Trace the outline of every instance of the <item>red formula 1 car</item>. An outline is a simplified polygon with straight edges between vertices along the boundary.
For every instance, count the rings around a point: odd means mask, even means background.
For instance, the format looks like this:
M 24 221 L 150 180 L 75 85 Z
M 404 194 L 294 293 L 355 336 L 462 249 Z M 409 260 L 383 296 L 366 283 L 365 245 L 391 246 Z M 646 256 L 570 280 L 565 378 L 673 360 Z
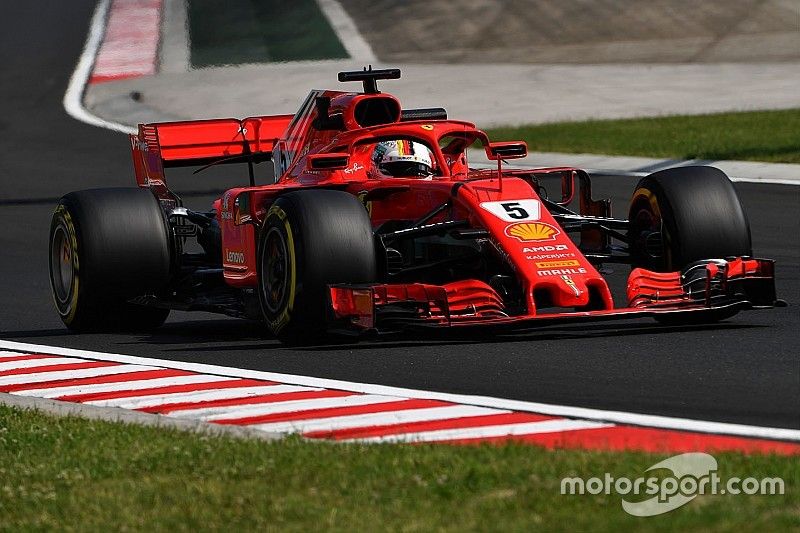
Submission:
M 501 163 L 528 154 L 524 142 L 492 142 L 471 123 L 447 119 L 444 109 L 404 109 L 394 96 L 378 91 L 377 80 L 399 78 L 399 69 L 340 72 L 339 81 L 362 81 L 364 92 L 312 91 L 295 115 L 145 124 L 130 138 L 138 188 L 96 189 L 64 195 L 54 214 L 50 236 L 50 277 L 55 301 L 63 322 L 72 330 L 139 329 L 160 326 L 171 309 L 211 311 L 239 317 L 261 318 L 279 339 L 292 342 L 312 340 L 334 332 L 367 333 L 422 328 L 477 328 L 524 330 L 547 324 L 643 317 L 674 323 L 720 320 L 742 310 L 776 306 L 773 260 L 752 258 L 749 224 L 729 178 L 713 167 L 682 167 L 657 172 L 642 179 L 634 189 L 627 219 L 611 218 L 610 201 L 592 199 L 589 174 L 576 168 L 506 169 Z M 239 162 L 249 170 L 250 185 L 228 190 L 206 213 L 189 210 L 167 186 L 165 168 Z M 601 267 L 605 263 L 631 264 L 626 301 L 615 303 Z M 478 169 L 468 166 L 468 147 L 481 146 L 496 168 Z M 256 184 L 254 165 L 271 160 L 274 172 L 269 184 Z M 556 198 L 548 196 L 543 183 L 557 179 L 562 193 Z M 200 244 L 190 254 L 190 238 Z

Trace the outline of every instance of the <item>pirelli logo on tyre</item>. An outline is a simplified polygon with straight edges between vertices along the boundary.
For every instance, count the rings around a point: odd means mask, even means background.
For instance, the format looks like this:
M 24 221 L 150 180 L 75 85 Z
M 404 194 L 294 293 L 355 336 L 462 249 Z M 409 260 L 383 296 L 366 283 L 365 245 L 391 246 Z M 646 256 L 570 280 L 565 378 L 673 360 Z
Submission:
M 536 262 L 535 264 L 537 268 L 554 268 L 571 267 L 580 266 L 579 260 L 563 260 L 561 261 L 546 261 Z
M 522 242 L 543 241 L 552 241 L 560 234 L 560 230 L 552 225 L 542 222 L 535 222 L 531 223 L 519 223 L 511 224 L 505 228 L 505 235 L 515 238 Z

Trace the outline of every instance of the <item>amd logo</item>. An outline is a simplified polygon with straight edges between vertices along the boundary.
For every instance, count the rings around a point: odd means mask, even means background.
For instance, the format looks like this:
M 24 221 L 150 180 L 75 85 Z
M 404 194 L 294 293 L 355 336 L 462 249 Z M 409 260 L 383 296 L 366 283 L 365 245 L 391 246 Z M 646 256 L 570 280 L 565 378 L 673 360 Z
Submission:
M 547 245 L 528 247 L 523 247 L 523 253 L 534 253 L 545 252 L 564 251 L 568 250 L 568 246 L 563 244 L 559 244 L 557 245 Z

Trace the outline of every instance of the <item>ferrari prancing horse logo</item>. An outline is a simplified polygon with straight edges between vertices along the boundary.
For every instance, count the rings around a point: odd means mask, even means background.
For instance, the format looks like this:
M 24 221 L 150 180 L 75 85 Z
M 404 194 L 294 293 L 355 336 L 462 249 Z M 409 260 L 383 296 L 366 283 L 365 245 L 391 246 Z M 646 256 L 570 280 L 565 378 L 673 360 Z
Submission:
M 364 190 L 357 193 L 357 197 L 359 201 L 363 204 L 367 212 L 370 217 L 372 214 L 372 201 L 367 200 L 367 198 L 369 191 Z

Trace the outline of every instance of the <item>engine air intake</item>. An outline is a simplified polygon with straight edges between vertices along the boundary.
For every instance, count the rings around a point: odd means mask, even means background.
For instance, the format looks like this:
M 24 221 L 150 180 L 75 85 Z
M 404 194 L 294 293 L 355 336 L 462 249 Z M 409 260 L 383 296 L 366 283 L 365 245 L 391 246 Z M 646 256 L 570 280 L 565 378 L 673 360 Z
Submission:
M 353 110 L 353 116 L 357 124 L 361 127 L 367 127 L 394 123 L 399 121 L 401 113 L 400 104 L 396 99 L 388 96 L 376 96 L 362 97 L 355 103 Z

